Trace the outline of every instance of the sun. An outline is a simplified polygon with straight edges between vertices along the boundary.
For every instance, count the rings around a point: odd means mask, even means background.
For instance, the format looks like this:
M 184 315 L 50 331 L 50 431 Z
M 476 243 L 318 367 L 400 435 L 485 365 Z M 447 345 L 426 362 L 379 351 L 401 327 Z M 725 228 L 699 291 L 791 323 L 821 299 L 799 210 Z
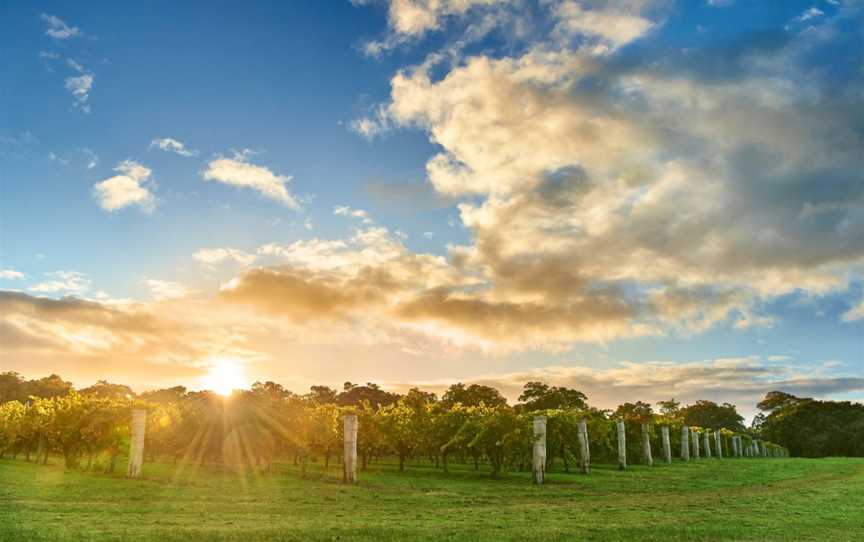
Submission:
M 202 383 L 205 388 L 223 396 L 229 396 L 236 389 L 241 389 L 247 387 L 246 373 L 243 364 L 234 359 L 226 358 L 220 358 L 213 361 L 206 376 L 202 377 Z

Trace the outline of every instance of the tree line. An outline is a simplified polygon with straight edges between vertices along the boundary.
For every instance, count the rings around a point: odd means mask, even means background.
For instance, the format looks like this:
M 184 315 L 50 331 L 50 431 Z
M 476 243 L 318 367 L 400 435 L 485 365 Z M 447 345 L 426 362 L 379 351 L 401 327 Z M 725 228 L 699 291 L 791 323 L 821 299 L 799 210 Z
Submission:
M 453 384 L 441 397 L 415 388 L 403 395 L 387 391 L 372 383 L 361 385 L 346 382 L 341 391 L 325 386 L 312 386 L 307 394 L 296 394 L 273 382 L 256 383 L 248 390 L 237 391 L 227 399 L 209 391 L 191 391 L 179 386 L 135 394 L 128 386 L 101 381 L 79 391 L 56 375 L 30 381 L 9 372 L 0 374 L 0 456 L 22 456 L 45 463 L 51 453 L 61 455 L 68 467 L 97 468 L 111 471 L 128 446 L 131 408 L 143 408 L 148 411 L 145 450 L 148 462 L 157 459 L 257 466 L 268 470 L 276 461 L 291 461 L 303 471 L 312 460 L 327 468 L 341 457 L 343 414 L 357 414 L 360 425 L 358 448 L 361 470 L 385 456 L 397 458 L 400 470 L 413 461 L 427 461 L 446 471 L 453 461 L 487 467 L 494 475 L 513 469 L 525 469 L 530 465 L 533 440 L 531 420 L 538 413 L 547 416 L 547 453 L 549 469 L 557 462 L 567 472 L 578 462 L 578 421 L 587 421 L 592 463 L 616 462 L 615 421 L 622 420 L 634 438 L 646 423 L 653 449 L 659 449 L 659 426 L 689 427 L 692 432 L 719 431 L 728 450 L 731 437 L 738 434 L 747 444 L 776 425 L 773 411 L 756 427 L 746 428 L 734 405 L 701 400 L 685 406 L 672 399 L 653 405 L 640 401 L 624 403 L 612 411 L 590 407 L 586 395 L 577 390 L 538 382 L 526 382 L 518 404 L 510 406 L 497 389 L 482 385 Z M 638 437 L 627 441 L 627 456 L 640 459 L 643 451 Z M 765 438 L 785 446 L 782 431 Z M 680 455 L 680 441 L 673 439 L 673 455 Z

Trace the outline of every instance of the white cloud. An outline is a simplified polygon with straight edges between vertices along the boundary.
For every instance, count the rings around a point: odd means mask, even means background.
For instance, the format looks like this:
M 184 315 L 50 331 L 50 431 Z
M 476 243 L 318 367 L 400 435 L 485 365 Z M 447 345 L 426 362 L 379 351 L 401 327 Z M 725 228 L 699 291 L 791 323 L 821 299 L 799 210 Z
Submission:
M 86 71 L 83 65 L 82 65 L 73 59 L 71 58 L 67 58 L 67 65 L 74 70 L 80 73 L 84 73 Z
M 353 121 L 349 124 L 349 129 L 360 135 L 368 140 L 373 140 L 376 136 L 388 131 L 391 127 L 390 117 L 385 107 L 379 106 L 375 108 L 372 116 L 359 118 Z
M 826 377 L 817 370 L 803 374 L 791 368 L 763 362 L 759 356 L 678 363 L 657 361 L 640 363 L 622 362 L 613 367 L 600 369 L 576 365 L 542 367 L 513 373 L 486 376 L 460 380 L 466 384 L 482 384 L 494 386 L 511 401 L 515 403 L 526 381 L 536 381 L 578 389 L 587 395 L 589 404 L 599 408 L 614 408 L 625 400 L 631 401 L 640 400 L 651 404 L 671 398 L 687 403 L 702 399 L 737 404 L 740 413 L 747 417 L 756 413 L 755 405 L 768 391 L 779 390 L 801 396 L 823 398 L 852 391 L 864 390 L 864 377 Z M 456 380 L 446 380 L 384 385 L 389 389 L 404 391 L 413 386 L 440 393 Z
M 46 26 L 45 34 L 55 39 L 64 40 L 83 35 L 78 27 L 71 27 L 61 19 L 55 16 L 42 13 L 41 18 Z
M 46 273 L 45 276 L 49 277 L 49 280 L 41 282 L 28 288 L 31 292 L 50 293 L 63 292 L 75 294 L 80 294 L 86 291 L 90 288 L 90 281 L 85 274 L 74 271 L 58 271 L 50 273 Z
M 509 5 L 511 0 L 388 0 L 388 33 L 380 40 L 369 41 L 363 45 L 364 54 L 376 57 L 385 52 L 411 40 L 419 39 L 429 32 L 442 29 L 447 18 L 463 18 L 476 11 L 483 11 Z M 485 20 L 481 20 L 471 29 L 471 33 L 478 35 L 485 33 L 494 23 L 496 18 L 493 14 Z M 351 2 L 356 6 L 365 5 L 369 2 Z
M 75 107 L 84 113 L 89 113 L 91 110 L 88 102 L 90 94 L 94 81 L 94 76 L 91 74 L 83 74 L 83 75 L 65 78 L 65 87 L 72 95 L 75 101 Z
M 188 157 L 194 157 L 198 155 L 198 151 L 196 150 L 187 149 L 183 143 L 171 138 L 163 138 L 159 139 L 155 139 L 149 144 L 151 149 L 155 147 L 167 152 L 172 152 L 181 156 Z
M 250 254 L 238 249 L 227 247 L 224 248 L 220 247 L 218 248 L 200 249 L 193 254 L 193 258 L 200 263 L 207 266 L 213 266 L 226 261 L 233 261 L 243 266 L 249 266 L 256 258 L 255 254 Z
M 850 322 L 864 320 L 864 298 L 858 304 L 852 307 L 846 312 L 842 316 L 843 321 Z
M 372 224 L 373 222 L 366 211 L 361 209 L 353 209 L 347 206 L 335 206 L 334 209 L 334 215 L 340 216 L 357 218 L 361 220 L 363 224 Z
M 423 235 L 426 239 L 430 239 L 434 238 L 434 232 L 424 232 Z
M 150 212 L 155 208 L 156 199 L 151 191 L 145 185 L 149 183 L 152 171 L 139 163 L 132 160 L 125 160 L 113 169 L 121 174 L 102 181 L 94 185 L 94 194 L 99 204 L 104 210 L 112 212 L 129 206 L 136 205 L 146 212 Z
M 522 47 L 484 50 L 474 55 L 430 53 L 421 64 L 400 69 L 392 78 L 390 101 L 351 127 L 366 138 L 391 128 L 421 129 L 438 148 L 426 165 L 428 180 L 438 193 L 460 199 L 460 219 L 473 238 L 466 246 L 449 246 L 451 271 L 478 278 L 483 286 L 453 287 L 402 298 L 397 315 L 429 333 L 470 341 L 556 349 L 581 340 L 604 341 L 626 336 L 699 333 L 719 324 L 738 329 L 774 325 L 774 316 L 760 313 L 766 302 L 783 295 L 822 295 L 842 291 L 864 270 L 864 225 L 859 118 L 861 73 L 851 56 L 840 58 L 852 79 L 828 83 L 808 59 L 815 33 L 773 48 L 742 36 L 742 57 L 724 60 L 724 70 L 713 70 L 714 47 L 697 47 L 681 55 L 654 56 L 652 47 L 622 63 L 615 51 L 663 24 L 662 4 L 636 0 L 629 2 L 540 2 L 556 31 L 532 34 Z M 431 18 L 392 28 L 419 35 L 442 23 L 433 8 Z M 837 25 L 817 36 L 820 41 L 848 38 L 850 29 Z M 822 190 L 828 178 L 834 191 Z
M 785 355 L 770 355 L 767 359 L 772 362 L 779 362 L 790 361 L 793 359 L 789 356 Z
M 824 15 L 823 11 L 814 6 L 804 11 L 797 19 L 802 22 L 819 17 Z
M 66 166 L 70 164 L 69 160 L 63 158 L 57 155 L 52 151 L 50 151 L 48 155 L 50 160 L 58 162 Z
M 150 291 L 153 298 L 158 301 L 160 300 L 180 298 L 186 296 L 194 292 L 181 283 L 156 279 L 144 279 L 142 282 Z
M 559 20 L 554 32 L 565 38 L 575 34 L 597 38 L 601 43 L 592 50 L 598 53 L 605 53 L 616 49 L 644 35 L 655 25 L 647 19 L 636 14 L 612 8 L 602 9 L 597 8 L 585 10 L 577 1 L 570 0 L 555 4 L 554 15 Z
M 88 148 L 83 147 L 78 150 L 87 156 L 87 163 L 86 165 L 87 169 L 92 169 L 96 167 L 99 163 L 99 157 L 95 152 Z
M 300 209 L 300 205 L 294 195 L 290 193 L 286 185 L 291 180 L 290 176 L 276 174 L 267 168 L 247 162 L 247 153 L 237 153 L 233 159 L 227 158 L 219 158 L 210 162 L 207 169 L 203 174 L 204 179 L 244 188 L 250 188 L 257 191 L 265 197 L 275 200 L 292 209 Z
M 0 269 L 0 279 L 9 280 L 17 280 L 22 279 L 25 277 L 24 273 L 18 271 L 13 269 Z

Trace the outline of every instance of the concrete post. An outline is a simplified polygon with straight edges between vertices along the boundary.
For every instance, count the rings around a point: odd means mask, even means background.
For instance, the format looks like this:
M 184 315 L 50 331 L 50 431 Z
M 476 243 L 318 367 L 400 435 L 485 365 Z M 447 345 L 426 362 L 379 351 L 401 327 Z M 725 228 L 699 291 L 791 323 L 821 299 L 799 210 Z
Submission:
M 691 434 L 692 436 L 693 452 L 692 454 L 693 458 L 698 460 L 700 458 L 699 439 L 699 435 L 695 430 Z
M 545 479 L 546 447 L 546 426 L 547 418 L 544 416 L 535 416 L 533 420 L 534 448 L 533 446 L 533 461 L 532 470 L 534 483 L 538 484 L 542 484 Z
M 350 414 L 343 417 L 343 482 L 347 484 L 352 484 L 356 482 L 357 462 L 357 452 L 358 420 L 357 415 Z
M 137 478 L 140 474 L 143 465 L 145 438 L 146 414 L 146 410 L 140 409 L 134 409 L 132 413 L 131 433 L 129 459 L 127 473 L 127 478 Z
M 649 428 L 649 424 L 643 423 L 641 426 L 641 434 L 643 453 L 643 459 L 644 463 L 648 466 L 653 466 L 653 460 L 650 439 Z
M 705 430 L 703 433 L 703 444 L 705 456 L 707 458 L 711 458 L 712 456 L 710 441 L 709 431 Z
M 680 448 L 680 453 L 682 461 L 688 462 L 690 457 L 690 445 L 689 426 L 683 425 L 681 429 Z
M 722 446 L 722 436 L 719 430 L 715 432 L 715 454 L 718 459 L 723 457 Z
M 618 464 L 619 470 L 626 470 L 627 465 L 626 454 L 626 446 L 625 425 L 623 421 L 618 421 L 616 425 L 617 429 L 618 460 Z
M 589 474 L 590 470 L 590 451 L 587 428 L 587 424 L 585 420 L 578 421 L 578 430 L 577 434 L 580 448 L 580 471 L 584 474 Z
M 672 460 L 671 445 L 669 433 L 669 427 L 665 425 L 661 427 L 661 438 L 662 442 L 663 454 L 665 462 L 671 464 Z

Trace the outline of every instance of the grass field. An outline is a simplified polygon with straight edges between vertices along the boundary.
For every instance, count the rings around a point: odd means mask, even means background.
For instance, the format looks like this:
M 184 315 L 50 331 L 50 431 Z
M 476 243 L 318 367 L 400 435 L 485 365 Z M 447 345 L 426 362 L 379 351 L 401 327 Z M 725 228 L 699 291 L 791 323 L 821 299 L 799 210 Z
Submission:
M 864 459 L 706 459 L 688 464 L 661 465 L 650 468 L 635 466 L 626 473 L 598 465 L 589 476 L 553 472 L 543 487 L 532 486 L 528 473 L 515 473 L 496 479 L 467 467 L 447 475 L 430 467 L 414 466 L 399 474 L 392 465 L 374 465 L 353 488 L 339 484 L 339 465 L 325 473 L 311 469 L 307 479 L 301 479 L 295 470 L 284 467 L 277 473 L 244 475 L 212 467 L 178 467 L 171 464 L 146 464 L 143 479 L 133 481 L 103 474 L 66 471 L 58 463 L 46 466 L 0 459 L 0 540 L 141 540 L 165 542 L 179 540 L 412 540 L 535 540 L 547 542 L 554 540 L 750 540 L 763 542 L 777 540 L 864 541 Z

